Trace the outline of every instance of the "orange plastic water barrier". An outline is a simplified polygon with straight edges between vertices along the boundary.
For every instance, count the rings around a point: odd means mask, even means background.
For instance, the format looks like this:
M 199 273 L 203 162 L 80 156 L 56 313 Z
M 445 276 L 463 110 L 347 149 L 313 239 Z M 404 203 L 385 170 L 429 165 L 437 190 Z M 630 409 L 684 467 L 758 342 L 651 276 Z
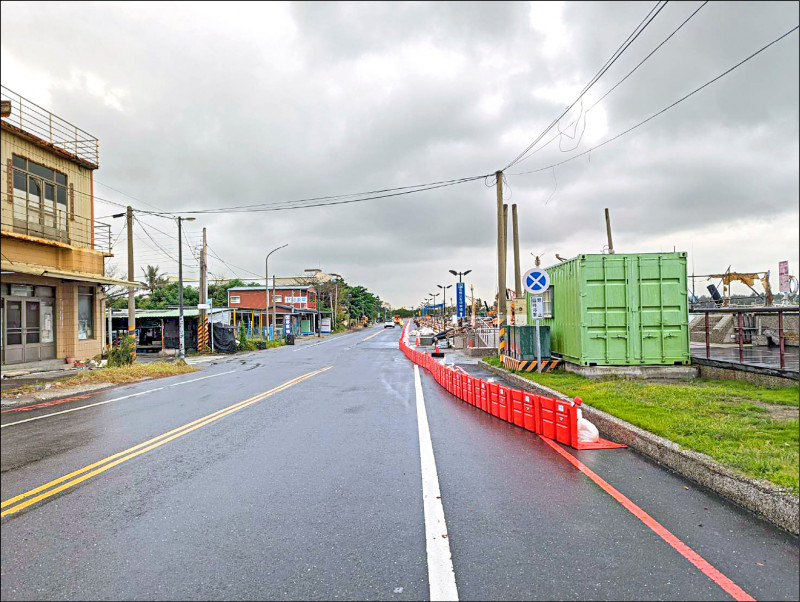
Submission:
M 460 368 L 449 368 L 426 353 L 416 350 L 405 342 L 407 323 L 400 337 L 400 348 L 406 357 L 416 364 L 430 371 L 434 379 L 449 392 L 460 399 L 500 419 L 550 439 L 577 449 L 587 449 L 586 444 L 578 443 L 577 430 L 577 408 L 583 401 L 577 397 L 570 401 L 566 401 L 536 394 L 485 380 L 470 375 Z

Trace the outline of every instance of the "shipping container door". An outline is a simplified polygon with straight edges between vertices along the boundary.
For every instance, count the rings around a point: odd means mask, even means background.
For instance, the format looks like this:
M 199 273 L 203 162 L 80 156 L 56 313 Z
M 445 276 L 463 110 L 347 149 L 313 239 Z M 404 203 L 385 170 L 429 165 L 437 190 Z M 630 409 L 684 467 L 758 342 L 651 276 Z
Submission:
M 584 338 L 582 342 L 584 362 L 588 364 L 620 364 L 629 363 L 634 360 L 635 350 L 631 336 L 630 288 L 629 284 L 631 275 L 625 257 L 616 257 L 610 255 L 586 259 L 582 276 L 585 288 L 582 317 Z
M 679 255 L 667 256 L 660 255 L 649 257 L 640 257 L 638 263 L 638 286 L 640 313 L 640 334 L 641 362 L 647 364 L 670 364 L 688 360 L 688 320 L 685 259 Z

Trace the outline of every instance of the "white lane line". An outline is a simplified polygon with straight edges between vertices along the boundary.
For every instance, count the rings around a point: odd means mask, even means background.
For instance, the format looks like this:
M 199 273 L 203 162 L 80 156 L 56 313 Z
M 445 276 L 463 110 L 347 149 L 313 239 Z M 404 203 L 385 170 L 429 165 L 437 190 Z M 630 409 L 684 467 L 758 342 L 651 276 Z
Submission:
M 18 421 L 0 425 L 0 429 L 58 415 L 69 413 L 94 407 L 155 392 L 171 387 L 198 381 L 219 376 L 238 371 L 232 370 L 183 382 L 156 388 L 116 398 L 82 406 L 30 418 Z
M 418 367 L 414 365 L 414 372 L 422 479 L 423 507 L 425 524 L 429 587 L 430 601 L 458 601 L 458 594 L 449 541 L 431 438 Z

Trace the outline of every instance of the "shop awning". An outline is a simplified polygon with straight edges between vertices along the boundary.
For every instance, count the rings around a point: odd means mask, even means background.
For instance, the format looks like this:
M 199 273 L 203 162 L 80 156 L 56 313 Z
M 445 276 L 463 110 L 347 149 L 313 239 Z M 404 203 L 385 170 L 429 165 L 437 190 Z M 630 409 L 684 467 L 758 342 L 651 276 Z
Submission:
M 106 285 L 112 285 L 125 287 L 144 288 L 144 284 L 136 282 L 131 282 L 124 280 L 75 271 L 66 271 L 54 269 L 46 266 L 7 261 L 3 260 L 0 264 L 0 269 L 4 273 L 15 273 L 48 277 L 101 284 Z

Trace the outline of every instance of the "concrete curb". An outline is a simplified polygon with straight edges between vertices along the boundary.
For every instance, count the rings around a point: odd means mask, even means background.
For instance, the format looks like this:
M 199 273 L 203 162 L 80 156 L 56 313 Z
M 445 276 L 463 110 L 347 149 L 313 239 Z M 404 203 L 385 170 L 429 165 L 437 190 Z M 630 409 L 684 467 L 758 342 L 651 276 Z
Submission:
M 596 425 L 602 435 L 622 443 L 680 475 L 713 491 L 730 501 L 750 511 L 767 521 L 796 535 L 800 534 L 800 498 L 795 494 L 764 481 L 758 481 L 739 474 L 719 464 L 704 454 L 685 449 L 673 442 L 642 429 L 584 403 L 582 407 L 584 416 Z M 559 392 L 492 365 L 480 359 L 479 364 L 494 374 L 501 376 L 523 389 L 566 400 L 572 399 Z

